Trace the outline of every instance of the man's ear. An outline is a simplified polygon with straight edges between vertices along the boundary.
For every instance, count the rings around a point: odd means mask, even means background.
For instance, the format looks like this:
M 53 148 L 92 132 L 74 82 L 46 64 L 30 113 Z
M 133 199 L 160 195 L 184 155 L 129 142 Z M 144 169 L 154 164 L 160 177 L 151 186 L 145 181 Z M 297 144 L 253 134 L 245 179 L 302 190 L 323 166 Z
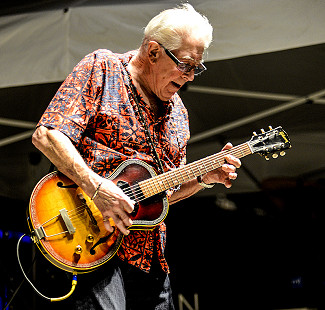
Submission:
M 152 63 L 156 63 L 158 60 L 161 54 L 161 50 L 160 46 L 157 42 L 153 41 L 150 41 L 148 44 L 147 54 L 150 62 Z

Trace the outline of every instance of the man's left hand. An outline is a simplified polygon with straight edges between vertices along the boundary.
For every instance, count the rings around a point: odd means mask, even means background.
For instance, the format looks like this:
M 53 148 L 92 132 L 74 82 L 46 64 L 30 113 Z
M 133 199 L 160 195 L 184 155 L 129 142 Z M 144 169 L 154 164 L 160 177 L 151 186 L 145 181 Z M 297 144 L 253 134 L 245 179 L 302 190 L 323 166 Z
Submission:
M 241 161 L 236 157 L 230 154 L 226 154 L 224 158 L 225 160 L 225 164 L 224 164 L 219 168 L 212 171 L 206 174 L 202 177 L 204 183 L 209 184 L 216 183 L 220 183 L 225 185 L 225 187 L 230 188 L 232 185 L 232 181 L 236 179 L 237 177 L 236 169 L 241 167 Z M 234 146 L 230 143 L 228 143 L 223 147 L 222 151 L 229 150 Z

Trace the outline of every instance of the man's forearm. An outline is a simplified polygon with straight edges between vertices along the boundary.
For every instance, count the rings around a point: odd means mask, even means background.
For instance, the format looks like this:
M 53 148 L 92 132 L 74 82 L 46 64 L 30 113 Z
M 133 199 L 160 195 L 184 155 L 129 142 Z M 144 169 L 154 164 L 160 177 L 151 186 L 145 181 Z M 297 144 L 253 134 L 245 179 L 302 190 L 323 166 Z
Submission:
M 169 203 L 170 205 L 187 198 L 195 194 L 201 190 L 203 189 L 201 185 L 198 184 L 197 179 L 193 179 L 183 184 L 182 185 L 179 190 L 174 192 L 171 197 L 170 196 Z
M 103 218 L 107 219 L 112 218 L 119 230 L 126 235 L 130 233 L 127 227 L 132 226 L 132 221 L 128 215 L 134 210 L 134 202 L 118 187 L 110 180 L 103 178 L 94 172 L 89 168 L 72 143 L 69 138 L 62 133 L 56 130 L 51 130 L 41 126 L 37 128 L 33 136 L 33 142 L 35 146 L 47 156 L 52 163 L 64 174 L 76 183 L 89 197 L 93 197 L 95 203 L 97 207 L 102 214 Z M 104 226 L 109 232 L 113 232 L 113 228 L 109 221 L 105 221 Z
M 68 137 L 59 131 L 46 128 L 46 127 L 41 126 L 36 129 L 32 139 L 34 145 L 58 168 L 58 170 L 67 176 L 83 189 L 87 195 L 91 196 L 98 185 L 100 177 L 91 170 L 86 164 Z

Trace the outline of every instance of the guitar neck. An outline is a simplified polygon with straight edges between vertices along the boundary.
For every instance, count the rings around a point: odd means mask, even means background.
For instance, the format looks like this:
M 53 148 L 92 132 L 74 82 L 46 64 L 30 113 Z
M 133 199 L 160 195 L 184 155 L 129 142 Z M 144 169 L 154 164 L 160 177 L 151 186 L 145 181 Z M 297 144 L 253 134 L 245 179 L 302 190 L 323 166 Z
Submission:
M 146 180 L 139 182 L 138 184 L 141 189 L 143 194 L 145 198 L 147 198 L 160 193 L 174 187 L 187 182 L 222 166 L 225 162 L 224 157 L 228 154 L 234 155 L 235 157 L 240 158 L 244 157 L 253 153 L 252 152 L 247 142 L 240 145 L 234 147 L 229 150 L 222 151 L 186 165 L 171 171 L 162 174 Z

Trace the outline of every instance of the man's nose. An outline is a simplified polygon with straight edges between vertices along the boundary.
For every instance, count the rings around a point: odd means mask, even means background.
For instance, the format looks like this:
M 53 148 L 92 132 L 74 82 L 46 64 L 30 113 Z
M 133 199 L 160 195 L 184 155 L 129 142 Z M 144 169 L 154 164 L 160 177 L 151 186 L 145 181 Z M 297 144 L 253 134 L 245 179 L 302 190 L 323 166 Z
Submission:
M 185 72 L 183 73 L 183 77 L 188 81 L 193 81 L 195 77 L 194 72 L 194 70 L 189 71 L 191 72 Z

